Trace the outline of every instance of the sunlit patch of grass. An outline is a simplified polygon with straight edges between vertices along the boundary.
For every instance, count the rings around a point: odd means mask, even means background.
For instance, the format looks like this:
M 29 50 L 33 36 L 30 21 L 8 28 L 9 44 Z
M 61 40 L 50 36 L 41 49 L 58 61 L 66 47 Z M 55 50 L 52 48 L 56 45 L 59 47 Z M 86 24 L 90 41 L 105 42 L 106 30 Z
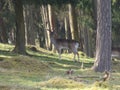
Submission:
M 0 90 L 42 90 L 39 88 L 40 89 L 35 88 L 22 86 L 16 85 L 10 86 L 12 85 L 0 85 Z
M 9 51 L 11 51 L 14 47 L 14 45 L 4 44 L 0 43 L 0 50 Z
M 16 71 L 16 72 L 7 71 L 9 72 L 4 72 L 3 74 L 3 71 L 0 75 L 0 90 L 3 90 L 1 89 L 5 90 L 3 88 L 2 86 L 9 88 L 8 87 L 10 88 L 7 90 L 40 90 L 40 86 L 39 89 L 38 89 L 36 85 L 36 84 L 41 81 L 44 80 L 43 74 L 42 76 L 39 74 L 34 73 L 22 72 L 17 71 L 19 72 Z
M 39 56 L 40 55 L 53 55 L 53 52 L 51 51 L 49 51 L 45 49 L 35 46 L 31 45 L 28 45 L 27 48 L 27 52 L 31 55 Z
M 55 77 L 51 79 L 50 80 L 38 83 L 38 87 L 39 86 L 44 90 L 44 89 L 47 90 L 112 90 L 112 88 L 108 82 L 96 82 L 92 84 L 94 85 L 88 85 L 81 82 L 78 82 L 71 80 L 60 77 Z
M 2 60 L 4 58 L 12 58 L 12 56 L 0 55 L 0 60 Z
M 95 82 L 94 82 L 92 87 L 95 87 L 93 88 L 98 87 L 102 88 L 106 89 L 106 88 L 110 90 L 112 90 L 112 86 L 109 82 L 97 81 Z
M 42 87 L 46 87 L 55 88 L 75 88 L 77 86 L 79 88 L 83 88 L 85 85 L 82 83 L 76 82 L 72 80 L 67 79 L 59 77 L 55 77 L 47 81 L 43 82 L 42 81 L 39 85 Z
M 17 56 L 19 54 L 12 53 L 12 51 L 14 47 L 14 45 L 4 44 L 0 43 L 0 58 L 10 58 L 14 56 Z
M 7 58 L 6 60 L 6 58 L 1 61 L 0 63 L 0 67 L 6 69 L 12 69 L 16 70 L 21 71 L 32 73 L 34 72 L 42 74 L 50 72 L 52 70 L 47 64 L 40 61 L 36 60 L 33 58 L 32 58 L 25 56 L 21 56 L 23 55 L 12 58 Z

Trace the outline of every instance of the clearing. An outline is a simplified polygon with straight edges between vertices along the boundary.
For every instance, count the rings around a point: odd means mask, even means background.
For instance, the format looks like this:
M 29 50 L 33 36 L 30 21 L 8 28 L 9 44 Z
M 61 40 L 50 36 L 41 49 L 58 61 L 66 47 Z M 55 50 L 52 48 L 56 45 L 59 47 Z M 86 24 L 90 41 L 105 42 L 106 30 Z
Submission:
M 94 62 L 94 58 L 88 58 L 84 53 L 80 52 L 79 51 L 80 57 L 80 62 L 76 62 L 72 61 L 73 54 L 62 54 L 62 60 L 60 60 L 58 59 L 58 55 L 49 51 L 39 48 L 36 50 L 33 49 L 35 48 L 27 47 L 28 56 L 25 56 L 17 54 L 12 53 L 11 50 L 15 47 L 12 45 L 4 44 L 0 44 L 0 90 L 120 90 L 120 60 L 114 59 L 112 62 L 112 70 L 110 79 L 104 82 L 100 79 L 103 77 L 104 73 L 97 73 L 91 70 L 91 68 Z M 82 63 L 83 61 L 83 68 L 81 68 Z

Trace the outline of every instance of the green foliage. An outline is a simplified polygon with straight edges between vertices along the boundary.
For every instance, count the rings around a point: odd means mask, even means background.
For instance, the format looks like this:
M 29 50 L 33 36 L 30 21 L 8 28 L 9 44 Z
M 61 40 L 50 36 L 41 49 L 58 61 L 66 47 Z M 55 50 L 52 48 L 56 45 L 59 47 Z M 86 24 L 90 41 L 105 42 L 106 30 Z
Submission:
M 70 3 L 75 5 L 75 4 L 79 3 L 77 2 L 81 0 L 23 0 L 23 4 L 33 4 L 33 3 L 37 5 L 43 5 L 41 4 L 46 5 L 48 4 L 61 6 L 61 5 Z
M 92 1 L 90 0 L 81 0 L 83 1 L 79 1 L 77 5 L 77 7 L 80 11 L 79 10 L 80 16 L 79 14 L 78 20 L 79 24 L 84 28 L 85 27 L 92 29 L 94 28 L 94 21 L 92 20 L 94 20 L 92 15 L 94 12 L 93 13 Z
M 113 46 L 119 46 L 120 44 L 119 40 L 120 38 L 120 1 L 118 0 L 112 0 L 112 31 L 113 33 L 112 34 Z
M 0 2 L 4 5 L 3 6 L 1 9 L 0 16 L 3 20 L 7 31 L 8 33 L 10 29 L 11 31 L 11 28 L 13 28 L 15 24 L 15 16 L 14 9 L 13 5 L 12 0 L 5 0 L 4 2 Z

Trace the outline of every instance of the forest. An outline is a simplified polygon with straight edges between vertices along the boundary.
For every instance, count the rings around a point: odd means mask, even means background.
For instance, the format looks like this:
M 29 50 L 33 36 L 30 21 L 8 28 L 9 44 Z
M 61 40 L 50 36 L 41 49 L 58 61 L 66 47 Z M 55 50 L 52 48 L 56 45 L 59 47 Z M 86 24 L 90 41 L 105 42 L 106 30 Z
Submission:
M 119 69 L 120 61 L 120 0 L 0 0 L 0 90 L 119 90 L 120 88 L 120 67 Z

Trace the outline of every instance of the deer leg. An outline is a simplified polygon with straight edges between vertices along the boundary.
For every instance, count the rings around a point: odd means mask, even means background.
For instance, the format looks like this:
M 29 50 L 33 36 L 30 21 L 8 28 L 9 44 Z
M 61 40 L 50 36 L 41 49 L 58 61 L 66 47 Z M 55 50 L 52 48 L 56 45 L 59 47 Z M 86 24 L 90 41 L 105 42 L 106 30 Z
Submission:
M 78 63 L 80 61 L 79 58 L 79 53 L 77 52 L 78 59 Z
M 61 60 L 61 53 L 59 53 L 59 60 Z
M 74 60 L 76 63 L 75 57 L 76 59 L 76 54 L 74 53 L 73 61 Z
M 74 52 L 74 56 L 73 60 L 76 61 L 75 57 L 76 59 L 76 54 L 78 58 L 78 63 L 79 61 L 79 53 L 78 52 Z
M 61 60 L 61 49 L 59 49 L 58 52 L 59 56 L 59 60 Z

